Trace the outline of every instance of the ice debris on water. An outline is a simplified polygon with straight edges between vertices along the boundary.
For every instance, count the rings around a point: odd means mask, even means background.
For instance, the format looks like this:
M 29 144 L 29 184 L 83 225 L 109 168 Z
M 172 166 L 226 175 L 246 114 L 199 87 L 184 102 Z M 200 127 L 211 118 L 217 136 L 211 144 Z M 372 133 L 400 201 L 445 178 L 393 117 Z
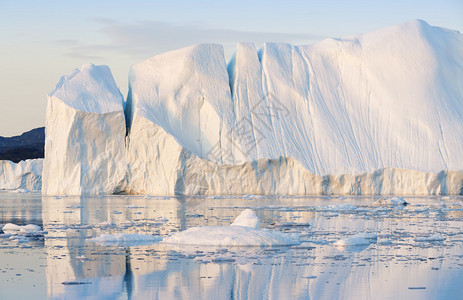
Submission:
M 247 209 L 240 214 L 230 226 L 214 226 L 194 227 L 181 232 L 175 233 L 164 239 L 163 243 L 172 244 L 192 245 L 215 246 L 288 246 L 300 244 L 300 240 L 297 234 L 282 233 L 277 231 L 259 229 L 260 223 L 260 219 L 256 216 L 252 210 Z
M 356 210 L 357 208 L 357 206 L 350 204 L 331 204 L 333 205 L 328 205 L 321 208 L 321 210 L 330 211 L 349 211 Z
M 374 205 L 378 206 L 382 205 L 397 206 L 405 206 L 409 204 L 409 203 L 405 201 L 402 197 L 396 196 L 398 197 L 394 197 L 386 199 L 381 199 L 375 202 Z
M 119 245 L 117 246 L 145 245 L 152 244 L 158 242 L 163 239 L 159 236 L 150 235 L 134 234 L 125 234 L 119 233 L 121 234 L 104 234 L 100 236 L 86 240 L 89 242 L 97 243 L 103 245 Z
M 444 241 L 444 237 L 440 234 L 439 233 L 428 237 L 417 237 L 413 240 L 416 242 L 435 242 Z
M 2 229 L 5 234 L 16 235 L 43 235 L 43 231 L 42 231 L 40 226 L 32 224 L 30 224 L 22 226 L 11 223 L 8 223 L 4 225 Z
M 368 233 L 360 233 L 347 238 L 338 240 L 332 245 L 342 247 L 350 246 L 365 245 L 366 245 L 370 244 L 376 241 L 378 237 L 374 234 Z

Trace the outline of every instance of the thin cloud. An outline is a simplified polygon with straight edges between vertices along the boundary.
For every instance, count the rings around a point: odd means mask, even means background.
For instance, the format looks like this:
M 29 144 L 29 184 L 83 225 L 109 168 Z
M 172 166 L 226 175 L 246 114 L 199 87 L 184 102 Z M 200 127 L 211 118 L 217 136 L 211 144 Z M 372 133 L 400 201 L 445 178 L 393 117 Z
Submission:
M 216 43 L 228 45 L 243 41 L 248 42 L 253 42 L 257 45 L 267 42 L 310 43 L 317 41 L 324 37 L 314 34 L 301 34 L 287 33 L 265 32 L 245 31 L 229 29 L 219 29 L 206 27 L 200 23 L 193 22 L 184 24 L 153 21 L 145 21 L 134 24 L 120 24 L 103 27 L 101 31 L 108 36 L 112 44 L 127 53 L 133 53 L 137 55 L 146 54 L 159 53 L 199 43 Z
M 223 44 L 226 56 L 230 56 L 235 50 L 236 42 L 252 42 L 258 46 L 266 42 L 284 42 L 296 44 L 309 44 L 320 40 L 325 37 L 315 34 L 303 34 L 268 32 L 246 31 L 230 29 L 210 28 L 201 22 L 195 21 L 183 23 L 178 23 L 154 21 L 142 21 L 132 24 L 123 24 L 111 19 L 103 18 L 92 18 L 88 20 L 102 25 L 101 32 L 106 38 L 107 42 L 99 44 L 87 44 L 72 40 L 59 40 L 55 43 L 68 47 L 67 55 L 78 58 L 87 58 L 98 59 L 106 56 L 110 53 L 128 56 L 138 60 L 168 51 L 200 43 L 214 43 Z
M 65 55 L 72 58 L 81 59 L 88 61 L 97 62 L 95 61 L 100 61 L 104 60 L 104 56 L 88 55 L 86 54 L 73 51 L 68 51 L 70 52 L 66 52 Z
M 78 45 L 81 43 L 77 40 L 73 39 L 58 39 L 60 40 L 55 40 L 54 43 L 61 46 L 65 46 L 69 47 Z

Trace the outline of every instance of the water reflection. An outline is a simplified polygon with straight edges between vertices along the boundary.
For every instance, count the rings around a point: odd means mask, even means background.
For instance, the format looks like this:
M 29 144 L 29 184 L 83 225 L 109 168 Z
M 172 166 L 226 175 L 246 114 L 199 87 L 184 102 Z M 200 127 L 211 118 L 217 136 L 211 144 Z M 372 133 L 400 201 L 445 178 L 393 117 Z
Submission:
M 46 235 L 44 245 L 34 245 L 45 250 L 45 270 L 48 298 L 141 299 L 342 299 L 415 298 L 427 299 L 456 297 L 463 283 L 463 207 L 461 198 L 425 198 L 407 199 L 412 203 L 406 207 L 373 206 L 374 198 L 224 198 L 168 198 L 115 196 L 111 197 L 43 197 L 39 214 L 36 202 L 29 200 L 29 209 L 15 207 L 16 202 L 2 202 L 2 212 L 26 223 L 41 218 Z M 214 247 L 175 246 L 161 243 L 133 246 L 105 246 L 87 241 L 102 234 L 131 233 L 165 235 L 194 226 L 228 225 L 244 208 L 252 207 L 263 222 L 261 227 L 300 234 L 304 244 L 294 247 L 257 248 L 253 247 L 218 249 Z M 337 248 L 331 244 L 338 239 L 362 232 L 375 233 L 378 237 L 377 242 L 372 244 Z M 413 240 L 417 237 L 435 234 L 440 232 L 446 239 L 442 242 L 417 243 Z

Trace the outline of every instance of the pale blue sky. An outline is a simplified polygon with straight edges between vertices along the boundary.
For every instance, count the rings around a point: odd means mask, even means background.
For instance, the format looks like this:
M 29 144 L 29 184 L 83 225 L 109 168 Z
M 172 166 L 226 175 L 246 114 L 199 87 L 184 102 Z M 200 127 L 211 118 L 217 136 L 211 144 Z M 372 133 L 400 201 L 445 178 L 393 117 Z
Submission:
M 61 76 L 88 62 L 109 65 L 122 92 L 126 96 L 128 70 L 130 66 L 156 54 L 197 43 L 210 42 L 224 44 L 227 58 L 233 53 L 236 42 L 243 41 L 255 42 L 258 47 L 265 41 L 288 42 L 296 44 L 311 44 L 328 37 L 340 37 L 370 31 L 416 19 L 422 19 L 433 25 L 463 31 L 463 0 L 425 1 L 369 1 L 365 0 L 347 1 L 334 0 L 326 1 L 165 1 L 104 1 L 86 0 L 74 1 L 0 0 L 0 106 L 0 135 L 5 136 L 15 135 L 45 124 L 46 95 L 56 84 Z

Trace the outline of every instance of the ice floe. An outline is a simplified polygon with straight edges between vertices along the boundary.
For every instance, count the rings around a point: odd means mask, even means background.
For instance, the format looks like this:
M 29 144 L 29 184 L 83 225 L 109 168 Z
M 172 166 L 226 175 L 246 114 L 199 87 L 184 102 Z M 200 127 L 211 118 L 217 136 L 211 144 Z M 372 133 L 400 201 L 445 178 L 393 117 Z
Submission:
M 443 236 L 442 235 L 438 233 L 431 236 L 425 237 L 417 237 L 413 240 L 416 242 L 436 242 L 443 241 L 445 240 Z
M 349 211 L 356 210 L 357 208 L 357 206 L 350 204 L 331 204 L 333 205 L 328 205 L 321 208 L 321 210 L 332 211 Z
M 19 234 L 24 235 L 29 234 L 33 235 L 35 234 L 42 233 L 41 227 L 37 225 L 31 224 L 26 225 L 22 226 L 11 223 L 8 223 L 4 225 L 2 229 L 5 234 L 17 235 Z
M 231 226 L 214 226 L 194 227 L 181 232 L 176 233 L 164 239 L 162 243 L 174 244 L 193 245 L 216 246 L 287 246 L 300 244 L 300 240 L 298 235 L 263 229 L 259 229 L 260 219 L 250 210 L 244 210 L 235 220 Z
M 394 197 L 386 199 L 380 199 L 373 204 L 378 206 L 381 205 L 400 206 L 404 206 L 410 204 L 401 197 L 397 196 L 398 197 Z
M 378 237 L 374 234 L 366 233 L 360 233 L 347 238 L 341 239 L 335 242 L 333 245 L 339 247 L 355 246 L 364 245 L 368 245 L 376 241 Z

